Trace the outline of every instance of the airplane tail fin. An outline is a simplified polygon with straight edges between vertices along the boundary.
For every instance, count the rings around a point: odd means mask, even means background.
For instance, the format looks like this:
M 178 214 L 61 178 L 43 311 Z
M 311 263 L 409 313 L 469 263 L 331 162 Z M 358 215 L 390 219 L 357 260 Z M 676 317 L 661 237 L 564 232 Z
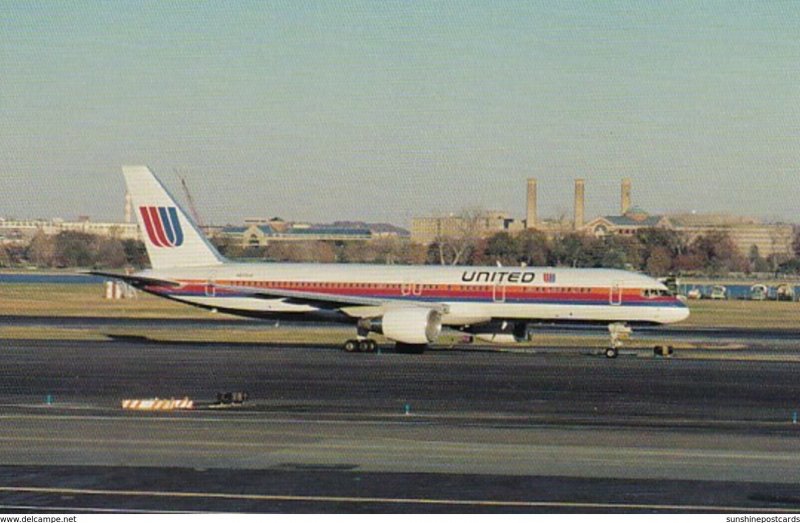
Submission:
M 208 241 L 196 225 L 181 208 L 154 174 L 145 166 L 123 166 L 122 169 L 151 264 L 153 269 L 218 265 L 223 263 L 224 259 Z

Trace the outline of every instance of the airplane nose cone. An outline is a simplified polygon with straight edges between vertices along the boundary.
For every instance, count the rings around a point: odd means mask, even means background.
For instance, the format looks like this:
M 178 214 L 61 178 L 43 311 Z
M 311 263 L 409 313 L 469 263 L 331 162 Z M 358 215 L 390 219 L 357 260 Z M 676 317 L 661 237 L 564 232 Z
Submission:
M 680 318 L 679 321 L 681 321 L 689 318 L 690 314 L 690 310 L 688 306 L 684 306 L 681 310 Z
M 678 300 L 677 306 L 672 308 L 672 310 L 669 315 L 670 317 L 670 323 L 682 321 L 686 319 L 690 316 L 690 310 L 688 306 L 682 301 Z

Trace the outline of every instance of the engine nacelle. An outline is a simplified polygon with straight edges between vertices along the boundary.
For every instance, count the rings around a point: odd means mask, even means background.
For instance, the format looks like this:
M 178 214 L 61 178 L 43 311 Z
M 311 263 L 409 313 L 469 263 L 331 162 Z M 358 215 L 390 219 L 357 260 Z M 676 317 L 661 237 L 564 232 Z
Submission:
M 441 331 L 441 316 L 437 311 L 421 307 L 408 307 L 388 310 L 380 319 L 372 319 L 359 323 L 359 326 L 373 332 L 381 333 L 387 338 L 397 342 L 414 345 L 423 345 L 435 341 Z

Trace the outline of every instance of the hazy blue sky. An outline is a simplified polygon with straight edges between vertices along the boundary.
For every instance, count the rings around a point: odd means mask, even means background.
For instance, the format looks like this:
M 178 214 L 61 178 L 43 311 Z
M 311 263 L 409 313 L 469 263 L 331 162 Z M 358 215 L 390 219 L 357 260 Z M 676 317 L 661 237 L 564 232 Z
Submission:
M 382 1 L 280 2 L 26 2 L 0 0 L 0 216 L 70 218 L 84 212 L 96 219 L 121 219 L 124 188 L 120 164 L 147 163 L 178 193 L 174 168 L 184 170 L 206 222 L 235 222 L 249 216 L 274 216 L 300 220 L 360 219 L 408 224 L 411 216 L 480 205 L 524 216 L 526 178 L 538 177 L 541 215 L 571 213 L 573 178 L 586 178 L 588 216 L 618 212 L 619 179 L 633 178 L 634 202 L 652 211 L 688 210 L 729 211 L 800 222 L 800 5 L 796 2 L 531 2 L 386 2 Z

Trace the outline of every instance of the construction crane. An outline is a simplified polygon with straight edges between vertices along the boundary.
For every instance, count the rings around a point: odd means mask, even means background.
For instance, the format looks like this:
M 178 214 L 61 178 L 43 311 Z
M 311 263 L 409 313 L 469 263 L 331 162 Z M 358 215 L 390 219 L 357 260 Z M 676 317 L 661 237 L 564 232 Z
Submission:
M 196 224 L 202 229 L 204 225 L 198 212 L 193 198 L 190 191 L 184 175 L 178 169 L 174 169 L 175 174 L 179 178 L 180 182 L 188 203 L 190 212 Z

